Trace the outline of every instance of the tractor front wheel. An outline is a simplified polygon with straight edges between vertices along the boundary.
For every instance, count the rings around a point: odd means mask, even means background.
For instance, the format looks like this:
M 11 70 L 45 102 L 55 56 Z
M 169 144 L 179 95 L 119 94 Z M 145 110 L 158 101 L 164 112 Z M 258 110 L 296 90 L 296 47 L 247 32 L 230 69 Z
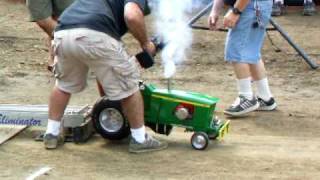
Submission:
M 194 149 L 198 150 L 202 150 L 206 149 L 209 143 L 209 139 L 208 135 L 204 132 L 196 132 L 192 135 L 191 140 L 191 144 Z

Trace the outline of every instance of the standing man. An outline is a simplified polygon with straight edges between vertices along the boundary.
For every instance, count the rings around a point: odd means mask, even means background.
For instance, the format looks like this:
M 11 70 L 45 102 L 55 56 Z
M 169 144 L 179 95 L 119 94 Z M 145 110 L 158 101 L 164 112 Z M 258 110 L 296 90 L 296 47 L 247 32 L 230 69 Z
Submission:
M 77 0 L 65 11 L 59 19 L 59 22 L 54 34 L 54 51 L 57 62 L 55 66 L 56 85 L 51 94 L 49 101 L 49 117 L 47 129 L 44 138 L 44 144 L 47 149 L 53 149 L 57 147 L 62 117 L 65 109 L 72 94 L 82 91 L 86 85 L 86 80 L 89 68 L 95 73 L 107 97 L 111 100 L 121 100 L 122 106 L 130 124 L 132 137 L 129 146 L 129 151 L 136 153 L 165 149 L 168 145 L 153 138 L 145 132 L 144 119 L 144 106 L 142 97 L 139 90 L 138 83 L 140 75 L 135 59 L 129 57 L 122 44 L 121 38 L 128 30 L 140 44 L 141 48 L 154 55 L 155 53 L 155 46 L 147 37 L 144 15 L 150 14 L 147 0 Z
M 52 70 L 53 61 L 53 57 L 51 51 L 51 40 L 53 40 L 53 32 L 57 24 L 57 20 L 58 18 L 67 7 L 72 4 L 74 0 L 27 0 L 26 2 L 29 12 L 31 21 L 36 23 L 47 35 L 48 36 L 46 45 L 47 44 L 49 51 L 50 54 L 48 62 L 48 70 Z
M 231 106 L 224 111 L 225 114 L 232 116 L 240 116 L 256 110 L 265 110 L 270 111 L 275 109 L 277 105 L 271 93 L 264 64 L 261 58 L 261 50 L 264 40 L 266 28 L 270 18 L 272 9 L 272 0 L 226 0 L 225 3 L 231 7 L 224 16 L 223 23 L 225 27 L 229 28 L 226 40 L 225 53 L 225 59 L 232 64 L 237 80 L 238 90 L 239 96 Z M 216 30 L 220 11 L 224 4 L 223 0 L 214 0 L 214 4 L 209 19 L 209 25 L 212 30 Z M 257 87 L 256 98 L 253 93 L 251 85 L 252 80 Z

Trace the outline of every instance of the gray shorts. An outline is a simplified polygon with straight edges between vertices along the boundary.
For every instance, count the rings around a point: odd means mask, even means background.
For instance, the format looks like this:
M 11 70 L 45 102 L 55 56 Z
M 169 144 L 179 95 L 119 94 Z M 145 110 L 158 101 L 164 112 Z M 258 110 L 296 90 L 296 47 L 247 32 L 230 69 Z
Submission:
M 130 57 L 124 49 L 123 44 L 119 41 L 104 33 L 83 28 L 76 28 L 78 29 L 63 30 L 56 32 L 54 35 L 53 47 L 55 56 L 54 71 L 56 78 L 56 84 L 58 88 L 66 92 L 73 93 L 82 91 L 86 86 L 88 72 L 89 68 L 95 73 L 105 92 L 107 97 L 111 100 L 119 100 L 127 97 L 139 90 L 138 83 L 139 85 L 140 74 L 136 59 Z
M 26 3 L 27 6 L 29 11 L 30 17 L 30 21 L 37 21 L 45 19 L 52 16 L 56 17 L 60 16 L 65 9 L 70 5 L 72 4 L 74 0 L 27 0 Z

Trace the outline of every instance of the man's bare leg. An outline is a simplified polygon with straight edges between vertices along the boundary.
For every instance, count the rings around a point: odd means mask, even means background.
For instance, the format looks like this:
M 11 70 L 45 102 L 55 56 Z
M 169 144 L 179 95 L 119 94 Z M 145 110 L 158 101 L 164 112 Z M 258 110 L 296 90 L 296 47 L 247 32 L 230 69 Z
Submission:
M 132 136 L 137 142 L 142 143 L 145 141 L 145 137 L 146 131 L 145 133 L 144 118 L 144 105 L 142 97 L 140 91 L 137 91 L 132 95 L 122 100 L 122 105 L 124 112 L 128 119 L 130 124 L 130 128 Z
M 232 63 L 237 80 L 237 83 L 239 95 L 243 95 L 245 97 L 250 100 L 253 98 L 253 94 L 251 84 L 251 78 L 250 65 L 245 63 Z
M 63 138 L 61 139 L 59 135 L 60 135 L 61 125 L 61 120 L 63 116 L 66 107 L 68 103 L 71 96 L 71 94 L 63 91 L 58 88 L 59 87 L 54 87 L 53 91 L 51 93 L 49 100 L 49 116 L 48 120 L 47 129 L 44 138 L 44 144 L 46 149 L 56 149 L 59 143 Z
M 54 87 L 49 99 L 49 119 L 57 121 L 61 121 L 62 118 L 66 107 L 68 103 L 71 96 L 71 94 L 63 91 L 58 88 L 59 87 Z
M 255 81 L 262 80 L 260 79 L 266 78 L 266 72 L 263 61 L 261 60 L 256 64 L 251 64 L 250 67 L 250 71 L 252 76 L 252 80 Z
M 260 100 L 260 104 L 265 104 L 266 109 L 264 110 L 272 110 L 276 108 L 276 104 L 272 98 L 273 96 L 270 90 L 268 79 L 266 73 L 266 72 L 263 61 L 261 60 L 256 64 L 250 65 L 250 69 L 252 76 L 252 77 L 257 88 L 257 95 Z M 262 99 L 265 102 L 261 102 Z
M 129 152 L 135 153 L 139 153 L 153 151 L 161 150 L 167 148 L 168 144 L 164 142 L 159 142 L 161 141 L 157 140 L 146 134 L 145 130 L 144 121 L 144 104 L 140 91 L 137 91 L 137 92 L 130 96 L 122 100 L 122 106 L 131 126 L 131 132 L 132 138 L 129 145 Z
M 142 97 L 140 91 L 137 91 L 132 95 L 126 98 L 121 101 L 124 112 L 128 119 L 130 124 L 131 128 L 136 129 L 142 127 L 144 124 L 144 105 Z
M 61 120 L 63 116 L 65 109 L 68 103 L 71 96 L 71 94 L 60 90 L 58 87 L 54 87 L 49 99 L 49 108 L 48 123 L 47 127 L 46 134 L 51 134 L 55 136 L 59 135 L 60 134 L 60 130 Z
M 247 78 L 251 76 L 250 73 L 250 68 L 249 64 L 243 63 L 232 63 L 235 74 L 237 79 L 242 79 Z

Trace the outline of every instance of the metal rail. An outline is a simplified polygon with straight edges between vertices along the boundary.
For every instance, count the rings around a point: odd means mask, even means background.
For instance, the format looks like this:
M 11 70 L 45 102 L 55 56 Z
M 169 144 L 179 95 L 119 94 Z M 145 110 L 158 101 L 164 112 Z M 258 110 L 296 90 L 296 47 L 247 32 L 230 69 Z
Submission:
M 189 20 L 188 24 L 190 27 L 203 16 L 208 13 L 211 8 L 212 8 L 213 4 L 212 0 L 210 3 L 197 14 Z
M 282 29 L 280 25 L 278 25 L 271 17 L 270 22 L 270 23 L 281 35 L 295 50 L 306 62 L 312 69 L 316 69 L 320 66 L 313 61 L 312 61 L 302 48 L 301 48 L 295 43 L 293 41 L 286 32 Z
M 278 25 L 271 17 L 270 19 L 270 24 L 275 28 L 267 28 L 267 31 L 274 31 L 274 30 L 278 31 L 283 38 L 288 42 L 290 46 L 294 48 L 294 49 L 304 60 L 312 69 L 316 69 L 320 66 L 318 64 L 311 59 L 310 58 L 304 50 L 295 43 L 293 41 L 287 33 L 282 29 L 280 25 Z M 211 30 L 207 27 L 192 25 L 196 22 L 203 16 L 208 13 L 213 5 L 213 2 L 211 2 L 205 7 L 197 14 L 189 20 L 188 24 L 191 28 L 201 30 Z M 225 32 L 228 30 L 224 29 L 218 29 L 218 31 L 222 31 Z

